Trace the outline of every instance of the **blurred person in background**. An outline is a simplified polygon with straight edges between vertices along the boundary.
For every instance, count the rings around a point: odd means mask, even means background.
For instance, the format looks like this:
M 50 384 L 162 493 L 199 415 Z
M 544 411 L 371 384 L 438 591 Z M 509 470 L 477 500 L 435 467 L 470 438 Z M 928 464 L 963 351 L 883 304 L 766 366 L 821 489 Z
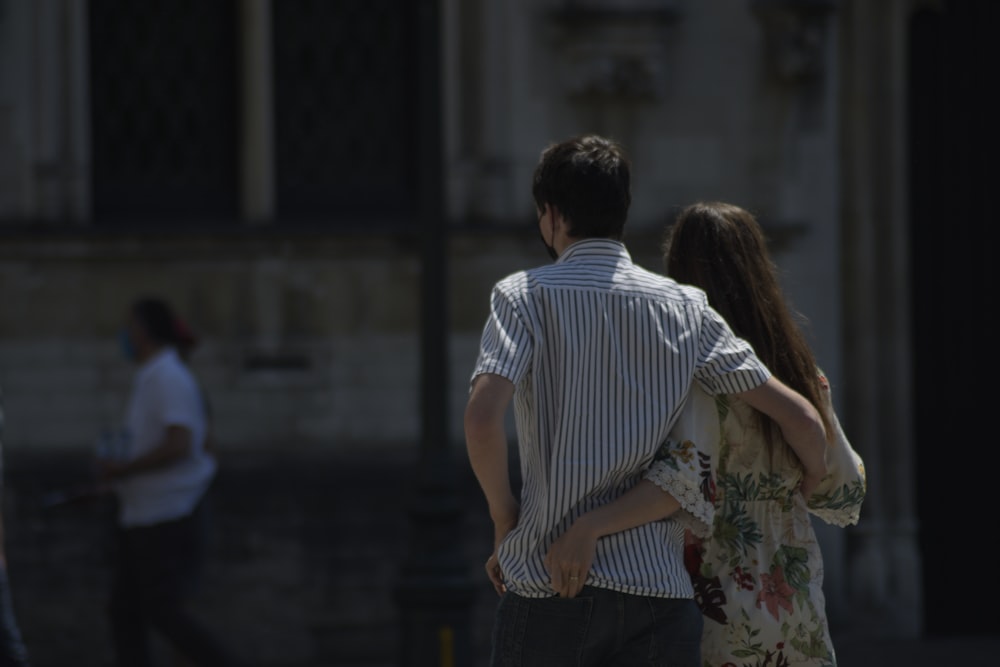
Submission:
M 21 634 L 19 625 L 15 616 L 8 575 L 5 546 L 4 525 L 2 513 L 0 511 L 0 667 L 29 667 L 28 653 Z M 2 438 L 4 424 L 3 401 L 2 389 L 0 389 L 0 500 L 2 500 L 3 491 Z
M 119 458 L 98 460 L 98 478 L 111 487 L 118 500 L 116 555 L 110 604 L 110 613 L 117 663 L 121 667 L 144 667 L 151 664 L 148 631 L 155 630 L 193 665 L 220 667 L 236 664 L 232 656 L 187 608 L 199 583 L 207 539 L 205 498 L 217 471 L 216 460 L 204 449 L 209 426 L 206 405 L 200 386 L 180 353 L 188 350 L 189 334 L 164 299 L 141 298 L 132 303 L 120 338 L 124 355 L 137 365 L 125 419 L 125 450 Z

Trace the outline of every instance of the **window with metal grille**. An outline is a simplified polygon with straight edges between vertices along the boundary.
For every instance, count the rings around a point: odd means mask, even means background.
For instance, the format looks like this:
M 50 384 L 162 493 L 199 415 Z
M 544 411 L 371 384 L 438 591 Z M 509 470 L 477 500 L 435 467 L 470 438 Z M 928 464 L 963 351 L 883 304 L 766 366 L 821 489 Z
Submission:
M 342 227 L 383 223 L 389 226 L 406 224 L 416 207 L 418 157 L 416 153 L 417 113 L 416 1 L 408 0 L 283 0 L 273 3 L 273 35 L 277 219 L 282 224 L 332 224 Z
M 235 0 L 89 0 L 88 5 L 89 31 L 93 209 L 96 224 L 126 223 L 132 225 L 234 222 L 238 211 L 237 17 Z

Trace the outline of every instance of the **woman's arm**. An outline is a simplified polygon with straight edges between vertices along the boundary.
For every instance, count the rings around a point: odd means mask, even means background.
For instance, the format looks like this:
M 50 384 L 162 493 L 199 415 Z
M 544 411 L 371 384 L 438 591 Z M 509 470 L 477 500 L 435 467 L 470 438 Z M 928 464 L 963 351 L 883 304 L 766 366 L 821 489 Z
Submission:
M 544 561 L 551 578 L 553 588 L 561 597 L 573 597 L 579 593 L 585 583 L 592 564 L 599 538 L 669 517 L 680 508 L 680 503 L 671 495 L 652 482 L 644 479 L 614 501 L 580 516 L 551 546 Z

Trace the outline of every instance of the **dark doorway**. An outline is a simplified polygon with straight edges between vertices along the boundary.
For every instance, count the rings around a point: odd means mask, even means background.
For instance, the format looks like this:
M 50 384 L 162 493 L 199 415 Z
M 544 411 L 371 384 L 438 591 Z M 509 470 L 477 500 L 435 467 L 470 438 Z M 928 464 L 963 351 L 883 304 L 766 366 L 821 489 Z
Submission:
M 988 203 L 989 192 L 996 189 L 995 140 L 1000 111 L 994 90 L 996 63 L 1000 62 L 1000 41 L 995 34 L 1000 20 L 1000 3 L 970 0 L 945 1 L 915 13 L 910 28 L 910 174 L 913 253 L 913 281 L 918 507 L 924 563 L 925 625 L 927 635 L 996 635 L 996 622 L 982 604 L 1000 597 L 1000 578 L 994 571 L 994 541 L 1000 521 L 993 489 L 998 447 L 989 418 L 992 402 L 988 377 L 993 374 L 991 349 L 995 330 L 988 324 L 995 316 L 995 228 L 998 223 L 996 212 Z

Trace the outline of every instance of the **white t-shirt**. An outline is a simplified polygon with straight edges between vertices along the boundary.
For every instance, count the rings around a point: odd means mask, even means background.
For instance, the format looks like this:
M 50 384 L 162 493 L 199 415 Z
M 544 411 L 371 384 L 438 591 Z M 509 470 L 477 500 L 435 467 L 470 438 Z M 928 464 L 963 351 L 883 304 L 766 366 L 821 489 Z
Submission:
M 191 513 L 206 491 L 215 474 L 217 466 L 214 457 L 204 451 L 207 428 L 207 418 L 204 401 L 196 379 L 174 350 L 169 346 L 141 365 L 135 376 L 125 421 L 126 439 L 126 460 L 133 460 L 162 444 L 169 426 L 181 426 L 191 430 L 193 447 L 187 457 L 166 467 L 128 476 L 114 486 L 120 502 L 119 522 L 124 527 L 148 525 L 180 518 Z

